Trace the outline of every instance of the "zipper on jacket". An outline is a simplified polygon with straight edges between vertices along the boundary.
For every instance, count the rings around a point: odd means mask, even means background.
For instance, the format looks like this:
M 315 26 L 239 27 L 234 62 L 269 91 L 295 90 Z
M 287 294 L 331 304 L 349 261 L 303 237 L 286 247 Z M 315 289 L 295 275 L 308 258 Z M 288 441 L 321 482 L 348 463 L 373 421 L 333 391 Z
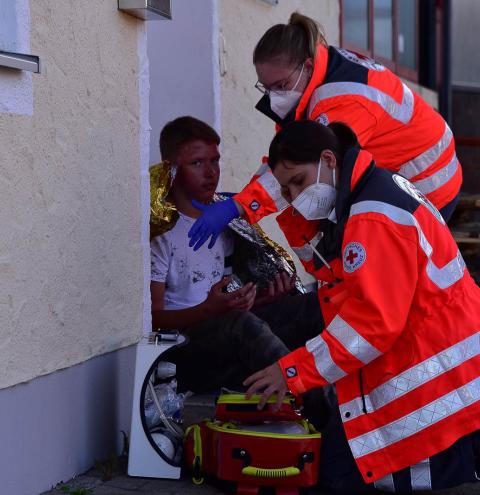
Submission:
M 360 369 L 359 372 L 359 381 L 360 391 L 362 399 L 362 410 L 364 414 L 367 414 L 368 412 L 367 410 L 365 397 L 364 393 L 362 376 L 363 374 L 363 369 Z

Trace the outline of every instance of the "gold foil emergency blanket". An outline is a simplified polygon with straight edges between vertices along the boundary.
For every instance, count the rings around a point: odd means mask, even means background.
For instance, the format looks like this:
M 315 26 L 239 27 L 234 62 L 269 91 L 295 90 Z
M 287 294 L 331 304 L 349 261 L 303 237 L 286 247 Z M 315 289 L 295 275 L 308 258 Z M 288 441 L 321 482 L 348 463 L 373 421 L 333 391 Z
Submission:
M 170 230 L 175 224 L 179 216 L 176 207 L 166 199 L 175 175 L 175 168 L 167 161 L 163 161 L 149 168 L 150 176 L 150 238 L 160 235 Z

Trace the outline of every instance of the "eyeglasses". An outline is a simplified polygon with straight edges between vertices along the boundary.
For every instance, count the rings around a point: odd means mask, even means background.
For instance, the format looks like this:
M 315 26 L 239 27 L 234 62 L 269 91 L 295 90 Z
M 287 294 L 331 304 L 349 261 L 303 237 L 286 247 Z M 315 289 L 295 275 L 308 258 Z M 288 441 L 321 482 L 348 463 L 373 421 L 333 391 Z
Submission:
M 262 93 L 267 95 L 271 93 L 278 93 L 286 90 L 291 78 L 300 67 L 303 71 L 304 62 L 296 67 L 290 74 L 290 75 L 283 80 L 275 83 L 270 88 L 265 86 L 264 84 L 257 80 L 254 87 Z M 294 87 L 298 84 L 298 79 Z

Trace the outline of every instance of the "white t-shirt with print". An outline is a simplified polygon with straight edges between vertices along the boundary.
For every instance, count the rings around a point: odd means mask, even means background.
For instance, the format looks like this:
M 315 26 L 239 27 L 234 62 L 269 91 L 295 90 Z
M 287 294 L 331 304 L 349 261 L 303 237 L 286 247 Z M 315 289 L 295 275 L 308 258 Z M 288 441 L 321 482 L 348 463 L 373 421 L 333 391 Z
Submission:
M 189 245 L 188 232 L 196 219 L 187 216 L 179 212 L 179 219 L 171 230 L 151 240 L 151 281 L 165 282 L 165 291 L 164 308 L 168 310 L 183 309 L 198 305 L 206 299 L 211 287 L 225 275 L 231 274 L 231 268 L 225 268 L 225 258 L 233 253 L 233 240 L 230 233 L 224 231 L 218 238 L 212 249 L 208 249 L 208 242 L 202 245 L 198 251 L 194 251 Z

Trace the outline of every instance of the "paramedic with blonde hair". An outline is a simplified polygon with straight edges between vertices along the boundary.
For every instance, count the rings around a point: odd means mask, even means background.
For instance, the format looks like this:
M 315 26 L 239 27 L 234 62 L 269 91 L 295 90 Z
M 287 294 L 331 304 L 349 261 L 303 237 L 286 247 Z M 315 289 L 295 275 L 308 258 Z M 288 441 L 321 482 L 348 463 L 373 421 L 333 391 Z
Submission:
M 362 147 L 375 157 L 377 166 L 397 173 L 410 180 L 440 211 L 447 221 L 456 204 L 462 180 L 461 167 L 456 155 L 453 134 L 443 118 L 397 76 L 379 63 L 353 52 L 328 45 L 318 24 L 312 19 L 294 12 L 287 24 L 276 24 L 266 31 L 255 47 L 253 61 L 258 77 L 255 87 L 264 94 L 256 108 L 277 123 L 277 130 L 292 120 L 307 119 L 326 125 L 335 121 L 344 122 L 354 130 Z M 210 238 L 210 248 L 231 219 L 241 215 L 253 224 L 265 216 L 284 209 L 286 203 L 265 161 L 247 186 L 232 199 L 206 207 L 190 231 L 190 245 L 197 249 Z M 305 243 L 295 247 L 304 264 L 310 262 L 301 254 Z

